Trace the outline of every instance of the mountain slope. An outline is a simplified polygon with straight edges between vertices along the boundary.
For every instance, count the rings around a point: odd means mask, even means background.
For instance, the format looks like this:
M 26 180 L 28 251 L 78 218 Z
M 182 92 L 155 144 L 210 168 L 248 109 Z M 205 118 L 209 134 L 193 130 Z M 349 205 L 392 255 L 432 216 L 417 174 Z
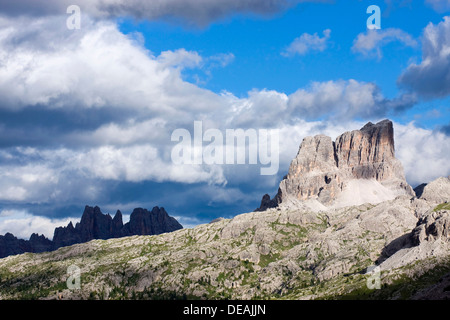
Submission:
M 412 232 L 425 223 L 430 231 L 430 221 L 417 219 L 437 213 L 448 216 L 450 207 L 402 196 L 373 206 L 368 204 L 319 212 L 279 209 L 248 213 L 213 223 L 154 236 L 136 236 L 105 240 L 96 240 L 59 249 L 53 252 L 12 256 L 0 260 L 0 298 L 5 299 L 27 298 L 100 299 L 154 299 L 169 298 L 248 299 L 261 298 L 304 299 L 358 297 L 393 298 L 409 298 L 435 284 L 450 271 L 450 261 L 448 237 L 422 237 L 419 244 L 411 242 Z M 366 269 L 381 262 L 381 290 L 368 290 Z M 81 268 L 81 289 L 69 290 L 66 284 L 68 267 L 74 264 Z M 426 253 L 411 261 L 404 257 L 415 253 L 411 249 Z
M 150 215 L 145 209 L 135 209 L 128 224 L 122 226 L 119 212 L 114 218 L 101 216 L 96 220 L 107 220 L 103 229 L 88 227 L 84 240 L 120 233 L 122 235 L 137 234 L 142 235 L 105 240 L 96 240 L 59 249 L 53 252 L 12 256 L 0 260 L 0 299 L 32 298 L 55 299 L 140 299 L 196 298 L 217 299 L 335 299 L 355 298 L 384 299 L 407 299 L 447 298 L 450 286 L 450 177 L 444 177 L 419 187 L 416 194 L 406 182 L 400 162 L 395 159 L 392 122 L 386 120 L 374 125 L 369 123 L 361 129 L 345 133 L 334 141 L 323 135 L 305 138 L 275 197 L 264 196 L 260 208 L 254 212 L 242 214 L 230 219 L 216 220 L 212 223 L 152 236 L 142 234 L 166 231 L 152 227 L 161 222 L 170 227 L 173 221 L 162 215 Z M 82 224 L 61 229 L 75 235 L 82 225 L 95 226 L 95 208 Z M 80 270 L 80 289 L 70 289 L 73 276 L 69 270 Z

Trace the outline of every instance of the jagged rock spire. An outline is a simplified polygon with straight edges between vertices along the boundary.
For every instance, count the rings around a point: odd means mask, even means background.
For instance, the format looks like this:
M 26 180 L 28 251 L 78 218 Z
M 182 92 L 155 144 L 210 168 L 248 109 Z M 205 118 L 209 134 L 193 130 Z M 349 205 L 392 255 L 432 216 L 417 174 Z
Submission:
M 384 120 L 376 124 L 369 122 L 361 129 L 343 133 L 333 141 L 329 136 L 319 135 L 304 138 L 300 146 L 297 156 L 291 163 L 288 174 L 280 183 L 278 194 L 271 200 L 266 197 L 263 201 L 262 206 L 269 207 L 282 204 L 314 200 L 321 206 L 340 206 L 356 204 L 363 202 L 380 202 L 402 194 L 413 196 L 414 192 L 405 179 L 402 166 L 399 160 L 395 158 L 394 134 L 393 125 L 390 120 Z

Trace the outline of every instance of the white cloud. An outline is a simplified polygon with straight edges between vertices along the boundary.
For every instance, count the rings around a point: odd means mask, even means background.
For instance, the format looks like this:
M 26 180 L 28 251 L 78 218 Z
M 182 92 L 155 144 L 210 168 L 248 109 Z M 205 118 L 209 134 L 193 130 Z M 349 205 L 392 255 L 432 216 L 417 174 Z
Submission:
M 217 107 L 217 95 L 182 80 L 180 76 L 180 68 L 197 66 L 201 61 L 201 57 L 196 53 L 182 49 L 173 52 L 166 51 L 156 58 L 142 46 L 119 31 L 117 26 L 111 22 L 95 22 L 86 17 L 82 20 L 87 24 L 75 33 L 57 24 L 62 22 L 59 16 L 37 20 L 0 18 L 0 30 L 5 30 L 5 36 L 0 37 L 0 91 L 4 102 L 0 107 L 15 109 L 41 105 L 51 108 L 107 108 L 132 109 L 144 112 L 163 113 L 172 112 L 174 116 L 184 117 L 182 110 L 188 101 L 202 101 L 195 106 L 199 111 Z M 40 42 L 52 43 L 43 47 Z
M 31 234 L 34 233 L 42 234 L 51 240 L 53 237 L 55 227 L 66 226 L 71 220 L 74 226 L 76 222 L 79 222 L 79 218 L 74 218 L 52 219 L 40 216 L 35 216 L 24 210 L 4 210 L 0 212 L 0 234 L 3 235 L 8 232 L 9 232 L 19 238 L 28 240 Z
M 103 110 L 105 114 L 116 113 L 122 116 L 121 122 L 112 121 L 93 127 L 70 130 L 59 138 L 60 144 L 30 148 L 15 148 L 3 149 L 0 155 L 0 200 L 20 203 L 46 203 L 78 201 L 98 201 L 106 191 L 104 181 L 116 181 L 139 182 L 146 181 L 190 183 L 206 183 L 210 185 L 223 185 L 230 181 L 239 183 L 249 176 L 244 166 L 175 166 L 169 157 L 174 143 L 169 139 L 175 128 L 192 129 L 194 120 L 203 120 L 205 128 L 229 129 L 242 128 L 279 128 L 281 132 L 280 160 L 285 169 L 297 151 L 303 135 L 327 132 L 341 133 L 347 124 L 347 129 L 354 129 L 349 117 L 372 118 L 383 117 L 388 111 L 411 105 L 415 101 L 404 96 L 391 100 L 385 98 L 375 84 L 353 80 L 314 82 L 290 95 L 273 90 L 251 90 L 247 96 L 239 98 L 227 92 L 219 94 L 201 88 L 182 79 L 181 69 L 225 65 L 233 60 L 234 56 L 228 53 L 202 57 L 196 52 L 183 49 L 167 51 L 156 57 L 142 46 L 142 42 L 121 33 L 113 22 L 97 22 L 86 17 L 79 33 L 68 32 L 63 28 L 55 27 L 61 22 L 65 27 L 65 20 L 54 17 L 33 20 L 23 17 L 19 19 L 0 18 L 0 91 L 9 108 L 27 110 L 31 108 L 63 109 L 70 114 L 76 110 L 75 117 L 87 109 Z M 217 201 L 228 201 L 230 195 L 222 194 Z M 273 176 L 263 182 L 279 183 Z M 322 117 L 325 124 L 309 121 Z M 255 169 L 254 180 L 261 179 Z
M 380 89 L 376 84 L 369 82 L 362 82 L 351 79 L 346 81 L 344 80 L 320 82 L 313 82 L 308 89 L 301 88 L 289 96 L 288 106 L 292 116 L 307 119 L 316 118 L 325 115 L 331 120 L 340 121 L 357 117 L 366 119 L 385 116 L 388 112 L 406 109 L 415 104 L 416 100 L 413 95 L 401 95 L 395 99 L 389 100 L 383 96 Z
M 439 177 L 450 175 L 450 163 L 448 160 L 448 155 L 450 148 L 450 137 L 441 132 L 437 131 L 428 130 L 416 127 L 413 122 L 406 125 L 395 124 L 395 133 L 396 157 L 402 162 L 408 182 L 414 187 L 422 183 L 427 183 Z
M 327 48 L 329 39 L 331 34 L 331 29 L 327 29 L 323 31 L 323 37 L 321 37 L 316 33 L 312 34 L 305 33 L 300 36 L 293 41 L 286 49 L 281 55 L 285 56 L 304 55 L 311 51 L 317 51 L 322 52 Z
M 183 227 L 184 228 L 193 228 L 200 224 L 202 224 L 210 222 L 211 221 L 203 221 L 195 217 L 183 216 L 174 216 L 174 217 Z
M 446 16 L 443 21 L 436 25 L 429 23 L 424 30 L 422 41 L 422 61 L 419 65 L 414 63 L 409 66 L 398 79 L 398 83 L 412 90 L 425 98 L 437 98 L 444 97 L 450 94 L 450 16 Z
M 174 145 L 169 138 L 175 128 L 192 128 L 193 120 L 204 120 L 205 127 L 223 130 L 231 128 L 282 128 L 303 119 L 325 116 L 338 120 L 355 115 L 366 117 L 385 113 L 389 100 L 384 99 L 375 84 L 359 82 L 355 80 L 314 83 L 308 88 L 300 89 L 290 96 L 273 90 L 252 90 L 247 97 L 238 98 L 229 93 L 216 94 L 183 80 L 180 73 L 181 68 L 198 66 L 206 61 L 198 53 L 182 49 L 164 52 L 156 58 L 138 42 L 122 34 L 113 23 L 86 20 L 86 24 L 75 37 L 71 32 L 65 40 L 66 31 L 56 28 L 57 17 L 28 24 L 26 18 L 15 20 L 3 18 L 0 23 L 6 31 L 0 39 L 0 57 L 6 57 L 0 65 L 0 90 L 9 108 L 38 108 L 78 110 L 91 109 L 104 109 L 106 113 L 120 113 L 124 117 L 120 123 L 112 122 L 90 129 L 70 131 L 60 138 L 62 147 L 12 148 L 1 152 L 6 164 L 1 165 L 0 184 L 0 199 L 6 201 L 41 203 L 51 201 L 66 201 L 74 197 L 96 200 L 104 192 L 102 180 L 138 182 L 147 181 L 193 183 L 226 184 L 229 179 L 239 177 L 239 169 L 229 170 L 219 166 L 176 166 L 170 160 L 170 151 Z M 205 59 L 220 65 L 228 63 L 234 58 L 231 54 L 218 55 Z M 40 40 L 30 36 L 33 32 L 50 39 L 54 36 L 58 41 L 42 48 Z
M 234 61 L 235 57 L 236 56 L 232 53 L 220 53 L 209 57 L 208 60 L 209 64 L 209 68 L 224 67 L 228 65 Z
M 201 64 L 203 59 L 197 52 L 193 51 L 188 51 L 183 48 L 173 51 L 164 51 L 159 55 L 157 59 L 160 63 L 162 68 L 173 67 L 181 69 L 188 68 L 193 68 L 197 67 Z
M 85 150 L 56 149 L 34 149 L 34 157 L 28 157 L 16 149 L 14 157 L 22 162 L 26 162 L 26 165 L 17 165 L 1 166 L 0 181 L 0 200 L 21 203 L 30 203 L 63 202 L 75 198 L 80 198 L 91 201 L 98 201 L 103 191 L 102 180 L 137 182 L 148 181 L 164 182 L 197 183 L 201 182 L 222 185 L 227 183 L 222 167 L 218 166 L 194 165 L 174 165 L 170 158 L 160 154 L 158 149 L 148 144 L 129 146 L 100 146 Z M 170 148 L 169 144 L 166 148 Z
M 401 42 L 404 46 L 414 47 L 418 44 L 416 40 L 409 34 L 400 29 L 394 28 L 386 28 L 388 29 L 375 30 L 369 29 L 364 33 L 360 33 L 354 41 L 354 43 L 352 47 L 352 51 L 360 53 L 366 56 L 375 56 L 379 58 L 383 56 L 381 48 L 386 45 L 392 42 Z
M 94 146 L 110 145 L 119 146 L 129 146 L 134 144 L 157 143 L 163 143 L 167 141 L 168 131 L 169 133 L 167 120 L 160 118 L 143 119 L 142 121 L 132 118 L 121 124 L 112 122 L 98 127 L 91 131 L 87 130 L 79 132 L 75 132 L 69 133 L 67 139 L 78 145 L 87 146 L 91 145 Z
M 85 153 L 79 153 L 71 160 L 67 158 L 67 164 L 75 169 L 88 172 L 98 178 L 125 181 L 138 182 L 148 180 L 161 182 L 168 181 L 187 183 L 208 182 L 218 184 L 226 183 L 226 181 L 221 168 L 216 166 L 186 165 L 176 165 L 172 163 L 170 159 L 162 159 L 159 154 L 157 149 L 149 145 L 138 145 L 134 146 L 118 148 L 110 146 L 102 146 L 98 148 L 92 149 Z

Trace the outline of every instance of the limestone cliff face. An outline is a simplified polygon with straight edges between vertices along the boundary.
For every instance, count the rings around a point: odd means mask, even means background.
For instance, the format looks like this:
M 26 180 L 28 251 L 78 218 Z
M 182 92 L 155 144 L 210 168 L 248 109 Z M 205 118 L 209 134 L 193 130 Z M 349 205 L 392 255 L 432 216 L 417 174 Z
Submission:
M 393 198 L 398 195 L 405 194 L 413 196 L 414 192 L 405 179 L 402 166 L 399 160 L 395 158 L 394 133 L 392 121 L 384 120 L 376 124 L 369 123 L 359 130 L 347 132 L 337 137 L 335 142 L 329 137 L 322 135 L 311 137 L 306 137 L 302 142 L 296 158 L 292 161 L 286 178 L 281 181 L 278 193 L 273 200 L 278 204 L 295 201 L 316 200 L 321 204 L 327 206 L 336 204 L 341 194 L 346 190 L 345 197 L 351 199 L 345 204 L 351 204 L 352 193 L 357 192 L 356 202 L 362 198 L 371 200 L 375 202 L 383 201 L 391 194 Z M 355 181 L 366 180 L 372 184 L 359 184 Z M 364 195 L 365 191 L 370 194 Z
M 336 152 L 338 159 L 338 165 L 341 167 L 357 167 L 361 166 L 371 168 L 375 164 L 390 162 L 395 158 L 394 135 L 392 122 L 388 120 L 384 120 L 375 125 L 369 122 L 360 130 L 356 130 L 342 134 L 336 140 Z M 356 176 L 363 178 L 369 178 L 376 177 L 374 171 L 362 173 L 355 172 Z
M 336 146 L 335 150 L 339 168 L 345 170 L 353 177 L 357 179 L 374 179 L 383 183 L 392 180 L 405 180 L 401 163 L 395 157 L 394 134 L 393 126 L 392 122 L 387 119 L 376 124 L 368 123 L 362 129 L 344 133 L 336 139 Z M 412 190 L 406 186 L 407 192 L 412 194 Z
M 319 135 L 314 137 L 307 137 L 303 140 L 296 158 L 291 163 L 287 177 L 280 183 L 279 191 L 277 197 L 277 202 L 281 203 L 288 197 L 293 196 L 299 200 L 306 200 L 312 198 L 319 198 L 321 202 L 326 203 L 336 196 L 337 192 L 342 188 L 340 175 L 338 173 L 338 159 L 336 158 L 335 145 L 331 138 L 323 135 Z

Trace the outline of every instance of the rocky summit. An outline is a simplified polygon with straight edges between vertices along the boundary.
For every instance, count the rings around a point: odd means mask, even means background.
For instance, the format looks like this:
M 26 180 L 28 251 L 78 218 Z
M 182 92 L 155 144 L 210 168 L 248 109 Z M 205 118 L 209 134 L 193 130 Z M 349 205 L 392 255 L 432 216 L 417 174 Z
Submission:
M 393 199 L 399 195 L 406 195 L 413 196 L 414 192 L 405 179 L 403 168 L 399 160 L 395 158 L 394 134 L 393 125 L 390 120 L 385 120 L 375 124 L 369 122 L 363 128 L 342 134 L 333 141 L 329 136 L 319 135 L 304 138 L 300 146 L 297 156 L 291 163 L 288 174 L 280 183 L 278 194 L 272 199 L 265 195 L 258 210 L 259 211 L 280 205 L 305 205 L 313 209 L 319 210 L 328 207 L 342 207 L 361 204 L 368 202 L 375 203 Z
M 155 235 L 137 235 L 103 240 L 99 239 L 63 247 L 51 252 L 19 254 L 0 259 L 0 299 L 303 299 L 450 299 L 450 175 L 418 186 L 415 193 L 405 181 L 401 165 L 395 157 L 392 124 L 389 120 L 340 135 L 334 142 L 327 136 L 304 138 L 297 156 L 293 161 L 276 197 L 264 196 L 261 204 L 267 207 L 254 212 L 240 214 L 231 219 L 216 219 L 210 223 Z M 114 218 L 101 217 L 95 208 L 89 208 L 84 225 L 91 226 L 87 232 L 81 232 L 82 223 L 61 229 L 70 234 L 84 234 L 86 239 L 117 234 L 156 232 L 152 225 L 157 221 L 166 220 L 163 214 L 150 216 L 143 208 L 133 212 L 129 223 L 122 226 L 119 211 Z M 72 276 L 68 271 L 72 266 L 80 269 L 80 286 L 74 290 L 68 283 Z M 101 228 L 95 228 L 96 221 L 109 221 Z

